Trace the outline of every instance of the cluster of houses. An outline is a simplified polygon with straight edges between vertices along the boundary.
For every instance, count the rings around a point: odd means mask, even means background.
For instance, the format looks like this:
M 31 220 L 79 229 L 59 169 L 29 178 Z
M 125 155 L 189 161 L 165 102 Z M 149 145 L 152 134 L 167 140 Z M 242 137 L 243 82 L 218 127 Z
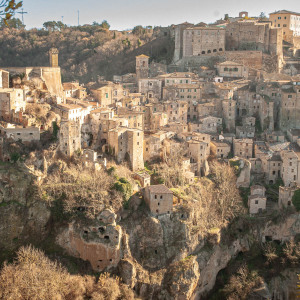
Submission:
M 76 82 L 61 83 L 57 49 L 50 49 L 50 67 L 6 68 L 0 69 L 0 135 L 7 139 L 20 140 L 26 143 L 39 140 L 41 131 L 54 129 L 36 125 L 35 119 L 25 110 L 28 103 L 49 104 L 53 113 L 53 120 L 59 124 L 58 140 L 61 153 L 69 157 L 82 149 L 96 161 L 94 150 L 113 156 L 118 163 L 127 161 L 135 175 L 145 189 L 145 200 L 153 214 L 158 215 L 172 212 L 174 194 L 164 185 L 150 185 L 150 179 L 143 171 L 145 162 L 150 161 L 163 160 L 180 149 L 185 151 L 186 160 L 180 162 L 188 184 L 193 183 L 195 176 L 204 176 L 209 174 L 208 158 L 212 158 L 225 160 L 236 157 L 246 160 L 249 164 L 253 177 L 262 178 L 265 184 L 274 184 L 281 178 L 284 184 L 279 191 L 279 207 L 289 206 L 294 192 L 300 184 L 300 75 L 291 76 L 279 74 L 269 74 L 243 64 L 227 60 L 212 67 L 199 67 L 198 72 L 168 72 L 158 64 L 150 64 L 148 56 L 142 54 L 136 57 L 136 73 L 115 76 L 113 81 L 99 80 L 84 86 Z M 175 55 L 179 59 L 190 56 L 224 53 L 226 48 L 224 39 L 230 37 L 232 48 L 236 48 L 236 34 L 245 33 L 245 39 L 253 28 L 258 29 L 259 37 L 264 36 L 262 43 L 253 40 L 262 51 L 278 52 L 282 47 L 282 36 L 276 22 L 266 24 L 239 18 L 236 22 L 229 23 L 228 29 L 200 27 L 180 24 L 175 30 Z M 255 214 L 266 209 L 265 187 L 252 185 L 249 200 L 250 213 Z M 268 40 L 264 40 L 267 32 Z M 284 13 L 279 11 L 276 16 Z

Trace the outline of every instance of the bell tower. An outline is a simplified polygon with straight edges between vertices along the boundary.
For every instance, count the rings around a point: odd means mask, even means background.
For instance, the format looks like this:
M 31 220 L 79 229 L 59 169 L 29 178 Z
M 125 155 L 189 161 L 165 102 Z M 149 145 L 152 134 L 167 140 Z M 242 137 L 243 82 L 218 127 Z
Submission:
M 57 48 L 51 48 L 49 51 L 50 67 L 58 67 L 58 56 L 59 52 Z
M 136 56 L 136 70 L 137 80 L 145 78 L 148 78 L 149 74 L 149 56 L 143 55 L 138 55 L 140 56 Z

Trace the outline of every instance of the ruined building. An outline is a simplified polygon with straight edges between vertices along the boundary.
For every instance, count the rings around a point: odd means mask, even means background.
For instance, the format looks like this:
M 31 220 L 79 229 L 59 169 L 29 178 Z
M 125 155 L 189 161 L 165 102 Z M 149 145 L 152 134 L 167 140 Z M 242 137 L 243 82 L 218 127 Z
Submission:
M 143 154 L 144 132 L 139 129 L 131 129 L 124 127 L 116 127 L 118 128 L 111 129 L 108 133 L 108 143 L 113 155 L 115 156 L 118 163 L 120 163 L 124 161 L 128 161 L 132 170 L 136 171 L 144 168 Z
M 71 156 L 75 153 L 75 151 L 81 150 L 81 130 L 79 122 L 73 121 L 62 121 L 60 125 L 59 136 L 59 150 L 65 155 L 70 157 Z
M 140 55 L 136 57 L 136 78 L 138 82 L 139 80 L 140 79 L 144 79 L 149 77 L 149 57 L 145 55 Z

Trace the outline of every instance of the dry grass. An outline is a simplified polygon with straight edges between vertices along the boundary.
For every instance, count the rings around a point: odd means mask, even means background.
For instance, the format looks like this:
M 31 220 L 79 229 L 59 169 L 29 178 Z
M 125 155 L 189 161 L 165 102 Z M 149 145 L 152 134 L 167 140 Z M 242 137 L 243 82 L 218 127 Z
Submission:
M 0 299 L 15 300 L 27 299 L 36 300 L 60 300 L 64 299 L 68 300 L 95 299 L 93 300 L 108 299 L 114 300 L 119 299 L 134 299 L 134 293 L 117 278 L 110 277 L 109 274 L 102 274 L 97 282 L 94 277 L 88 276 L 80 276 L 70 275 L 62 266 L 57 263 L 52 261 L 46 257 L 42 251 L 29 247 L 21 247 L 17 254 L 17 259 L 11 264 L 5 264 L 0 273 Z

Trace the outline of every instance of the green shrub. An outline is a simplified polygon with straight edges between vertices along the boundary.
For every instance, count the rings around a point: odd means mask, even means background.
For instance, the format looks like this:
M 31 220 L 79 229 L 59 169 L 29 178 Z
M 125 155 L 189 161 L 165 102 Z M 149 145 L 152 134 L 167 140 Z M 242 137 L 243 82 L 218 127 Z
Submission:
M 300 189 L 296 190 L 292 198 L 292 202 L 295 207 L 297 211 L 300 211 Z

